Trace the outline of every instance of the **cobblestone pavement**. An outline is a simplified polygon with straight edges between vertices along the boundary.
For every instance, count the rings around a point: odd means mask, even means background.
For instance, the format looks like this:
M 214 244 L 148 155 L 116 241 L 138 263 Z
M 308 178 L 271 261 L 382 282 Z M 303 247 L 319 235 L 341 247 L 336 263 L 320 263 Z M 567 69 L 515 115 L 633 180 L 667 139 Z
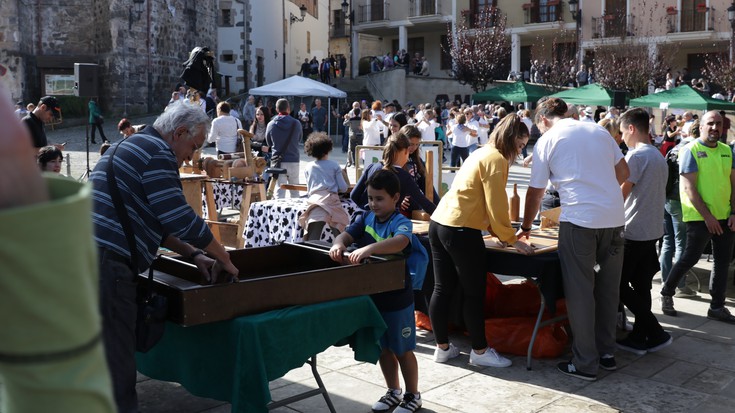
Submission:
M 81 126 L 68 127 L 52 129 L 46 126 L 46 133 L 49 143 L 62 143 L 66 142 L 64 153 L 65 157 L 65 163 L 62 167 L 62 174 L 78 179 L 85 174 L 87 162 L 86 159 L 86 139 L 87 133 L 91 134 L 91 129 L 87 132 L 87 127 L 83 125 Z M 107 119 L 103 127 L 105 135 L 110 141 L 114 142 L 118 141 L 122 137 L 117 130 L 117 124 L 120 119 Z M 98 134 L 95 138 L 97 144 L 89 144 L 89 161 L 90 169 L 93 169 L 99 158 L 99 149 L 102 142 L 101 138 Z M 155 120 L 155 116 L 144 117 L 131 119 L 132 124 L 150 124 Z

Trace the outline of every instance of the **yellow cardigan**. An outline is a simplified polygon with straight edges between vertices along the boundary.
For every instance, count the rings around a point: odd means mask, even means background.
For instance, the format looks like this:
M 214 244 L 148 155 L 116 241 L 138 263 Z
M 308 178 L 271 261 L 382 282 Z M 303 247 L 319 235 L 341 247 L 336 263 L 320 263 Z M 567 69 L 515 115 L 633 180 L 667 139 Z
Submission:
M 513 243 L 518 240 L 511 225 L 509 214 L 509 207 L 506 190 L 509 168 L 508 161 L 493 147 L 486 145 L 476 151 L 468 158 L 457 173 L 449 191 L 442 198 L 430 219 L 445 226 L 458 227 L 465 227 L 488 231 L 498 237 L 499 240 L 509 243 Z

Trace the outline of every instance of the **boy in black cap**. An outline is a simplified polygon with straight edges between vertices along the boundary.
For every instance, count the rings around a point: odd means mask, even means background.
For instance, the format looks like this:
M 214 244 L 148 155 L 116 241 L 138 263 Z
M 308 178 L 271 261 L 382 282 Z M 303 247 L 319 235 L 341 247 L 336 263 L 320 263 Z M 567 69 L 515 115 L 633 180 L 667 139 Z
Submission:
M 49 96 L 44 96 L 39 102 L 35 109 L 21 120 L 28 128 L 35 148 L 41 148 L 48 145 L 48 143 L 44 128 L 44 123 L 48 122 L 53 119 L 59 119 L 61 116 L 61 109 L 55 97 Z M 61 150 L 64 150 L 64 144 L 52 144 Z

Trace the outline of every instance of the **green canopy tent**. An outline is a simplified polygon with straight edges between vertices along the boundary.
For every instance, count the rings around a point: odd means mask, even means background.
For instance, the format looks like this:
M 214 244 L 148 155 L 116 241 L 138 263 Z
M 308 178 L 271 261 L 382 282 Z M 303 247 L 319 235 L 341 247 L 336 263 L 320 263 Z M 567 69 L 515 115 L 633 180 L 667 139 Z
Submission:
M 630 100 L 630 106 L 663 108 L 661 109 L 672 108 L 707 111 L 712 110 L 726 110 L 735 111 L 735 104 L 722 100 L 711 98 L 688 85 L 684 84 L 676 88 Z
M 518 81 L 514 83 L 506 84 L 474 94 L 472 96 L 473 101 L 498 101 L 521 102 L 534 102 L 541 98 L 550 94 L 549 90 L 542 86 L 527 83 L 523 81 Z
M 613 91 L 605 88 L 595 83 L 576 88 L 567 89 L 550 96 L 563 99 L 565 102 L 580 105 L 589 105 L 612 106 L 614 101 L 613 96 Z

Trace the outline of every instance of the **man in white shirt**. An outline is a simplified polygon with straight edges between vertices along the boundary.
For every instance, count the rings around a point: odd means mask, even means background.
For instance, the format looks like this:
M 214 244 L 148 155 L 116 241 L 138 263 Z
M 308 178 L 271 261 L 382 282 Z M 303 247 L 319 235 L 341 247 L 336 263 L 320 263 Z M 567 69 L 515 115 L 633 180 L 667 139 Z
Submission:
M 477 122 L 478 127 L 477 131 L 478 135 L 478 144 L 483 145 L 487 144 L 489 139 L 489 133 L 490 125 L 484 111 L 481 109 L 476 113 L 475 120 L 476 124 Z
M 681 134 L 682 138 L 689 137 L 691 132 L 691 128 L 694 122 L 693 116 L 691 112 L 687 111 L 682 116 L 684 123 L 682 126 Z
M 594 112 L 592 108 L 588 106 L 584 108 L 584 109 L 580 114 L 581 116 L 579 120 L 583 122 L 594 123 L 595 123 L 593 116 L 594 116 Z
M 476 132 L 476 134 L 472 136 L 471 142 L 469 146 L 469 152 L 472 153 L 478 148 L 480 131 L 480 126 L 479 121 L 475 113 L 472 108 L 468 108 L 464 112 L 467 120 L 466 125 L 467 127 Z
M 559 222 L 559 254 L 570 325 L 575 334 L 572 345 L 573 357 L 569 362 L 558 363 L 557 369 L 564 374 L 590 381 L 596 380 L 598 368 L 613 370 L 617 367 L 613 355 L 616 349 L 616 325 L 624 242 L 624 226 L 625 222 L 623 198 L 620 186 L 629 177 L 629 170 L 621 152 L 606 130 L 598 125 L 565 119 L 567 104 L 559 98 L 550 98 L 540 103 L 536 111 L 536 123 L 543 135 L 534 147 L 532 171 L 527 193 L 522 225 L 518 233 L 519 238 L 529 236 L 533 220 L 537 213 L 548 181 L 557 189 L 562 207 Z
M 425 110 L 421 121 L 419 121 L 416 125 L 422 135 L 421 138 L 422 141 L 436 141 L 435 129 L 439 126 L 435 119 L 435 112 L 431 109 Z

